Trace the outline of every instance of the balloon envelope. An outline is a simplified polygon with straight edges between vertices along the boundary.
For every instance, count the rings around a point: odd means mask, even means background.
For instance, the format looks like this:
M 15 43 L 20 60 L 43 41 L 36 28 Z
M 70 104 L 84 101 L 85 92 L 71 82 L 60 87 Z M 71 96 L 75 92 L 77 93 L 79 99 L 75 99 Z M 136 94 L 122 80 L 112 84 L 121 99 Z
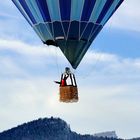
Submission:
M 12 0 L 15 4 L 22 14 L 33 28 L 43 42 L 48 45 L 54 45 L 59 47 L 70 63 L 74 69 L 76 69 L 85 54 L 93 41 L 101 30 L 105 24 L 113 14 L 116 11 L 123 1 L 124 0 Z

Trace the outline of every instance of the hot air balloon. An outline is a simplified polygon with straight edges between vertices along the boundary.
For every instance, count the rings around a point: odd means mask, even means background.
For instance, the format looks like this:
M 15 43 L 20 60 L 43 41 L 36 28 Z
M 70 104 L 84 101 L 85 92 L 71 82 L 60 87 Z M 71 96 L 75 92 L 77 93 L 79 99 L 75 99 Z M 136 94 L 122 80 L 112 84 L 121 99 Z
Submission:
M 12 0 L 16 6 L 32 27 L 35 31 L 42 41 L 44 43 L 48 45 L 53 45 L 59 47 L 73 68 L 76 69 L 93 41 L 113 14 L 118 8 L 124 0 Z

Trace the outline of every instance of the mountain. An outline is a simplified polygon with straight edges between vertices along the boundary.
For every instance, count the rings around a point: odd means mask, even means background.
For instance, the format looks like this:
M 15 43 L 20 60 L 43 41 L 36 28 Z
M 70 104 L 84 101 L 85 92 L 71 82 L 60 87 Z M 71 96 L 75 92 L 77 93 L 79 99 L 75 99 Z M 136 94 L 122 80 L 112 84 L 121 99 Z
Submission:
M 115 138 L 117 139 L 118 138 L 115 131 L 109 131 L 107 132 L 97 133 L 93 135 L 97 137 L 102 137 Z
M 140 137 L 136 138 L 133 138 L 128 140 L 140 140 Z
M 27 123 L 25 123 L 16 127 L 0 133 L 0 140 L 119 140 L 116 138 L 110 137 L 108 139 L 106 134 L 105 138 L 100 132 L 100 135 L 94 134 L 96 135 L 84 135 L 78 134 L 75 132 L 71 131 L 70 126 L 64 121 L 59 118 L 55 118 L 51 117 L 52 118 L 47 118 L 35 120 Z M 111 136 L 111 133 L 109 133 L 109 136 Z M 114 136 L 113 134 L 112 136 Z

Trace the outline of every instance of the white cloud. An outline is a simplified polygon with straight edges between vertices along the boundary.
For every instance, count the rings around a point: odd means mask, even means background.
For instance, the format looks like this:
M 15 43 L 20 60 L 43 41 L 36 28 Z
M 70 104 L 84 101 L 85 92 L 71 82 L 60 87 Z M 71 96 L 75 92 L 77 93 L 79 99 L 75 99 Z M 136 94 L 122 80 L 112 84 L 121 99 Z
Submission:
M 5 68 L 5 71 L 4 69 L 3 73 L 12 73 L 11 72 L 14 71 L 13 74 L 19 72 L 12 69 L 12 64 L 16 64 L 17 69 L 22 69 L 26 71 L 26 69 L 33 69 L 33 67 L 35 71 L 39 70 L 40 68 L 44 68 L 45 70 L 45 66 L 47 70 L 48 66 L 56 67 L 57 63 L 61 62 L 60 66 L 61 65 L 67 64 L 67 60 L 66 59 L 60 50 L 60 49 L 57 48 L 52 46 L 40 45 L 33 45 L 29 44 L 16 40 L 12 40 L 0 39 L 0 52 L 2 58 L 0 61 L 2 67 L 3 65 L 3 69 Z M 2 55 L 4 51 L 7 52 L 5 56 Z M 11 68 L 10 72 L 8 71 L 7 67 L 11 67 Z M 2 68 L 1 71 L 2 72 Z M 5 62 L 7 63 L 4 63 Z
M 115 27 L 128 30 L 136 31 L 140 31 L 140 7 L 139 9 L 140 1 L 138 0 L 124 0 L 123 4 L 120 7 L 114 15 L 112 16 L 110 21 L 109 22 L 108 26 L 111 27 Z
M 43 55 L 48 56 L 52 56 L 56 55 L 56 51 L 59 51 L 58 55 L 59 55 L 60 58 L 61 56 L 61 54 L 59 50 L 57 47 L 44 45 L 34 45 L 28 44 L 24 42 L 17 40 L 12 40 L 0 39 L 0 50 L 6 50 L 13 51 L 20 54 L 27 55 L 33 55 L 38 56 L 42 55 L 43 57 Z
M 45 117 L 54 116 L 63 118 L 70 123 L 72 128 L 82 133 L 91 133 L 115 129 L 121 137 L 130 137 L 139 135 L 140 125 L 135 126 L 139 119 L 140 115 L 139 102 L 140 96 L 138 92 L 140 91 L 139 85 L 140 77 L 140 58 L 133 59 L 123 58 L 113 54 L 97 52 L 88 52 L 84 60 L 76 74 L 79 87 L 79 103 L 75 104 L 63 104 L 58 102 L 58 86 L 53 83 L 53 80 L 56 79 L 56 67 L 51 68 L 51 62 L 47 64 L 48 69 L 40 66 L 44 65 L 45 57 L 49 60 L 53 59 L 52 56 L 56 53 L 48 53 L 48 48 L 41 46 L 36 46 L 27 44 L 20 41 L 10 41 L 0 39 L 0 53 L 1 57 L 0 62 L 0 96 L 1 100 L 0 105 L 0 114 L 1 126 L 0 130 L 6 129 L 14 126 L 26 121 L 45 116 Z M 5 54 L 1 53 L 5 50 L 14 52 L 15 56 L 11 53 Z M 97 61 L 94 71 L 91 70 L 94 65 L 91 61 Z M 33 74 L 37 66 L 40 75 Z M 8 78 L 10 74 L 16 76 L 13 78 Z M 58 54 L 58 59 L 62 60 L 62 56 Z M 18 56 L 17 58 L 17 53 L 23 59 L 22 62 Z M 132 127 L 135 132 L 130 131 Z M 47 71 L 47 73 L 42 73 L 42 71 Z M 88 77 L 84 75 L 89 74 Z
M 11 58 L 9 57 L 0 57 L 0 68 L 1 66 L 0 70 L 0 74 L 1 78 L 4 77 L 2 78 L 7 77 L 11 78 L 10 77 L 10 76 L 13 77 L 21 76 L 22 75 L 27 76 L 27 72 L 26 74 L 25 71 L 21 68 L 18 66 L 17 65 L 15 62 L 16 61 L 11 60 Z
M 27 66 L 31 65 L 31 66 L 35 65 L 39 67 L 41 63 L 41 65 L 45 65 L 45 62 L 48 66 L 51 65 L 56 65 L 56 60 L 58 63 L 58 65 L 63 65 L 61 66 L 67 65 L 68 62 L 60 50 L 61 49 L 51 46 L 42 45 L 38 46 L 32 45 L 19 41 L 15 40 L 6 40 L 0 39 L 0 51 L 6 50 L 5 51 L 9 52 L 9 55 L 1 59 L 1 64 L 4 68 L 4 62 L 5 64 L 5 68 L 11 67 L 16 63 L 18 64 L 19 62 L 25 64 L 23 63 L 28 64 Z M 88 51 L 78 68 L 79 73 L 83 71 L 84 73 L 86 69 L 85 65 L 87 65 L 89 69 L 95 66 L 98 70 L 98 68 L 100 69 L 99 71 L 112 73 L 116 74 L 115 73 L 121 72 L 125 73 L 126 69 L 131 73 L 132 71 L 136 73 L 139 73 L 140 67 L 140 58 L 134 58 L 136 59 L 130 58 L 123 58 L 113 54 L 111 54 L 93 51 Z M 10 53 L 12 53 L 12 52 L 18 55 L 19 55 L 18 60 L 16 55 L 11 56 Z M 14 63 L 12 62 L 13 60 L 14 62 Z

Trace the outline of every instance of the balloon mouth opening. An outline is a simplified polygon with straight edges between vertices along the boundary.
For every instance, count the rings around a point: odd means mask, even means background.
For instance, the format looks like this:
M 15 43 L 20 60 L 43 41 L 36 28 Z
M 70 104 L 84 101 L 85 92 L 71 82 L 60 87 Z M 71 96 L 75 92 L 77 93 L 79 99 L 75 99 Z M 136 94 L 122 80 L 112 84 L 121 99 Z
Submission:
M 58 47 L 58 44 L 53 40 L 47 40 L 47 41 L 43 43 L 47 45 L 52 45 Z
M 59 40 L 64 40 L 65 38 L 61 36 L 60 37 L 56 37 L 55 40 L 48 40 L 45 42 L 43 43 L 47 45 L 52 45 L 58 47 L 58 45 L 56 41 Z

